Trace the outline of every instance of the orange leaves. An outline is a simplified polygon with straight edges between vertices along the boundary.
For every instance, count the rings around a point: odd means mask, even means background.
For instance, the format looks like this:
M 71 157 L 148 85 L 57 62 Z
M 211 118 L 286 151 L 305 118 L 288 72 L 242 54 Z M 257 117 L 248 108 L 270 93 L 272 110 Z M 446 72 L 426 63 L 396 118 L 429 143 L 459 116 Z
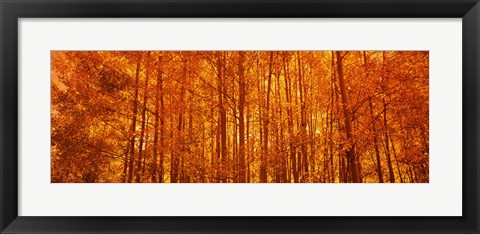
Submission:
M 52 51 L 52 182 L 128 182 L 128 174 L 140 182 L 170 182 L 213 183 L 224 182 L 327 183 L 356 181 L 352 174 L 357 173 L 359 182 L 395 181 L 420 182 L 428 181 L 428 145 L 429 54 L 424 51 L 346 51 L 337 54 L 333 51 L 73 51 Z M 353 171 L 354 164 L 358 164 L 358 172 Z

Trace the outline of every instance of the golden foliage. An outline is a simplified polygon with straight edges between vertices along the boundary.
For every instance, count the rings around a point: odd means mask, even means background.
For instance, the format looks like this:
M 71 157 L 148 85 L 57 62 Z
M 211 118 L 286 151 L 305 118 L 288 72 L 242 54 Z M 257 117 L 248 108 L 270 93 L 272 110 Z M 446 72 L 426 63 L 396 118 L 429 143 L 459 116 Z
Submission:
M 52 132 L 51 179 L 53 183 L 123 183 L 127 182 L 148 183 L 257 183 L 296 183 L 381 182 L 424 183 L 429 181 L 429 53 L 423 51 L 131 51 L 53 51 L 51 55 L 52 67 Z

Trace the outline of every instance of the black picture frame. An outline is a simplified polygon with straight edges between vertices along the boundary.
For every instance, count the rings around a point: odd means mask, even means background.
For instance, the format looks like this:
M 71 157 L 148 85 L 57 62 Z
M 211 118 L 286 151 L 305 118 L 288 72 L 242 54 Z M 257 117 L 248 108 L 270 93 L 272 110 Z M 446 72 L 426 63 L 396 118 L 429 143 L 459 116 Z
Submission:
M 480 6 L 477 0 L 296 0 L 224 0 L 122 0 L 118 1 L 70 0 L 0 0 L 1 29 L 0 34 L 1 45 L 0 114 L 0 233 L 168 233 L 311 233 L 337 233 L 341 232 L 364 233 L 418 233 L 422 232 L 436 233 L 479 233 L 479 159 L 479 108 Z M 350 18 L 354 17 L 393 18 L 462 18 L 463 62 L 462 94 L 463 180 L 463 216 L 459 217 L 32 217 L 18 216 L 18 81 L 18 18 L 54 18 L 63 17 L 70 18 L 77 17 L 98 18 L 115 17 L 222 17 L 321 17 Z

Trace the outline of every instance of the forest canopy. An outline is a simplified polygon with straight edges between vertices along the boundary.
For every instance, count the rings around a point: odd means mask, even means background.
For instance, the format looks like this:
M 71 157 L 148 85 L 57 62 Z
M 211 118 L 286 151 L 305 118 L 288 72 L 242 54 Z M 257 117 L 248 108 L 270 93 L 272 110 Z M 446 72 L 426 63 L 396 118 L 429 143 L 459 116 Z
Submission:
M 429 51 L 51 51 L 51 183 L 429 183 Z

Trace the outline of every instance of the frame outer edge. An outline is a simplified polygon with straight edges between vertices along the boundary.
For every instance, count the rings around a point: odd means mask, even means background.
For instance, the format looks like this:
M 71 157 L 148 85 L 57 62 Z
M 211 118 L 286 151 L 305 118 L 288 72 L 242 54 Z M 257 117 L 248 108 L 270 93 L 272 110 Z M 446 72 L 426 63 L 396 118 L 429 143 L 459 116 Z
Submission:
M 1 45 L 0 68 L 1 75 L 0 80 L 0 166 L 0 232 L 4 232 L 9 225 L 18 217 L 18 134 L 18 71 L 17 73 L 18 61 L 17 49 L 18 41 L 18 25 L 17 12 L 18 8 L 9 1 L 0 0 L 1 25 L 0 30 Z
M 463 120 L 462 147 L 464 152 L 462 153 L 463 157 L 463 196 L 464 200 L 462 206 L 463 216 L 467 230 L 472 233 L 479 233 L 480 228 L 479 217 L 480 200 L 479 196 L 480 192 L 478 183 L 480 176 L 479 151 L 480 153 L 480 126 L 479 122 L 480 110 L 479 106 L 480 102 L 480 68 L 480 4 L 478 1 L 464 16 L 462 22 L 462 31 L 463 42 L 462 49 L 463 53 L 462 58 L 463 82 L 462 86 L 464 99 L 462 104 Z
M 0 49 L 1 53 L 0 60 L 0 176 L 0 233 L 16 230 L 6 227 L 10 224 L 15 223 L 21 220 L 18 216 L 18 191 L 17 176 L 18 165 L 17 161 L 18 151 L 18 79 L 18 56 L 17 52 L 18 46 L 18 16 L 22 7 L 11 1 L 0 0 L 1 25 L 0 30 Z M 463 129 L 472 129 L 463 133 L 464 140 L 469 140 L 469 153 L 476 153 L 473 155 L 469 155 L 468 164 L 464 162 L 463 178 L 468 180 L 464 184 L 464 198 L 475 203 L 466 205 L 465 201 L 463 207 L 465 221 L 463 229 L 469 233 L 478 233 L 479 229 L 478 213 L 479 209 L 479 188 L 478 183 L 480 176 L 479 158 L 480 147 L 479 142 L 480 127 L 478 123 L 480 114 L 479 104 L 480 100 L 479 64 L 480 58 L 480 6 L 478 2 L 464 16 L 463 30 L 464 42 L 462 50 L 467 53 L 462 58 L 471 58 L 463 61 L 463 68 L 464 76 L 468 74 L 470 79 L 467 85 L 464 81 L 463 88 L 468 90 L 463 97 L 468 97 L 470 101 L 463 103 L 464 113 L 467 108 L 472 108 L 469 116 L 463 116 L 470 124 L 474 122 L 475 126 L 465 126 L 465 121 Z M 468 32 L 464 31 L 468 28 Z
M 0 118 L 0 206 L 4 207 L 4 186 L 3 186 L 5 182 L 3 174 L 3 164 L 4 166 L 3 157 L 4 159 L 3 151 L 4 147 L 3 140 L 3 93 L 0 89 L 0 111 L 2 111 Z M 4 45 L 3 47 L 4 42 L 3 38 L 4 38 L 3 34 L 4 22 L 4 5 L 3 1 L 0 1 L 0 16 L 1 14 L 0 23 L 0 38 L 2 41 L 0 44 L 0 51 L 4 51 Z M 4 67 L 3 59 L 4 55 L 2 52 L 0 55 L 0 88 L 3 87 Z M 4 213 L 6 212 L 3 208 L 0 211 L 0 233 L 5 229 L 5 222 L 4 217 L 5 217 Z
M 480 178 L 480 135 L 480 125 L 479 121 L 480 115 L 480 52 L 480 3 L 479 2 L 471 9 L 474 13 L 476 18 L 474 22 L 476 24 L 473 28 L 475 37 L 470 38 L 474 41 L 475 47 L 471 49 L 475 52 L 475 57 L 473 60 L 474 77 L 472 77 L 476 82 L 475 103 L 476 113 L 475 117 L 477 126 L 476 131 L 475 138 L 475 155 L 472 155 L 472 162 L 473 168 L 471 172 L 470 177 L 473 181 L 471 187 L 472 193 L 467 193 L 473 196 L 472 200 L 475 204 L 472 204 L 473 214 L 473 227 L 475 228 L 475 232 L 479 234 L 480 228 L 479 214 L 480 206 L 480 188 L 479 184 Z
M 5 165 L 4 160 L 5 156 L 4 151 L 4 117 L 5 119 L 4 110 L 4 99 L 3 97 L 4 93 L 3 91 L 5 75 L 4 72 L 5 68 L 4 60 L 5 54 L 1 52 L 0 57 L 0 206 L 5 208 L 5 183 L 8 181 L 5 179 L 4 170 Z M 3 32 L 6 25 L 5 20 L 4 2 L 0 0 L 0 16 L 1 14 L 0 23 L 0 38 L 2 42 L 0 44 L 0 51 L 4 51 L 5 38 Z M 4 230 L 9 222 L 9 221 L 6 217 L 6 210 L 1 208 L 0 213 L 0 233 Z

